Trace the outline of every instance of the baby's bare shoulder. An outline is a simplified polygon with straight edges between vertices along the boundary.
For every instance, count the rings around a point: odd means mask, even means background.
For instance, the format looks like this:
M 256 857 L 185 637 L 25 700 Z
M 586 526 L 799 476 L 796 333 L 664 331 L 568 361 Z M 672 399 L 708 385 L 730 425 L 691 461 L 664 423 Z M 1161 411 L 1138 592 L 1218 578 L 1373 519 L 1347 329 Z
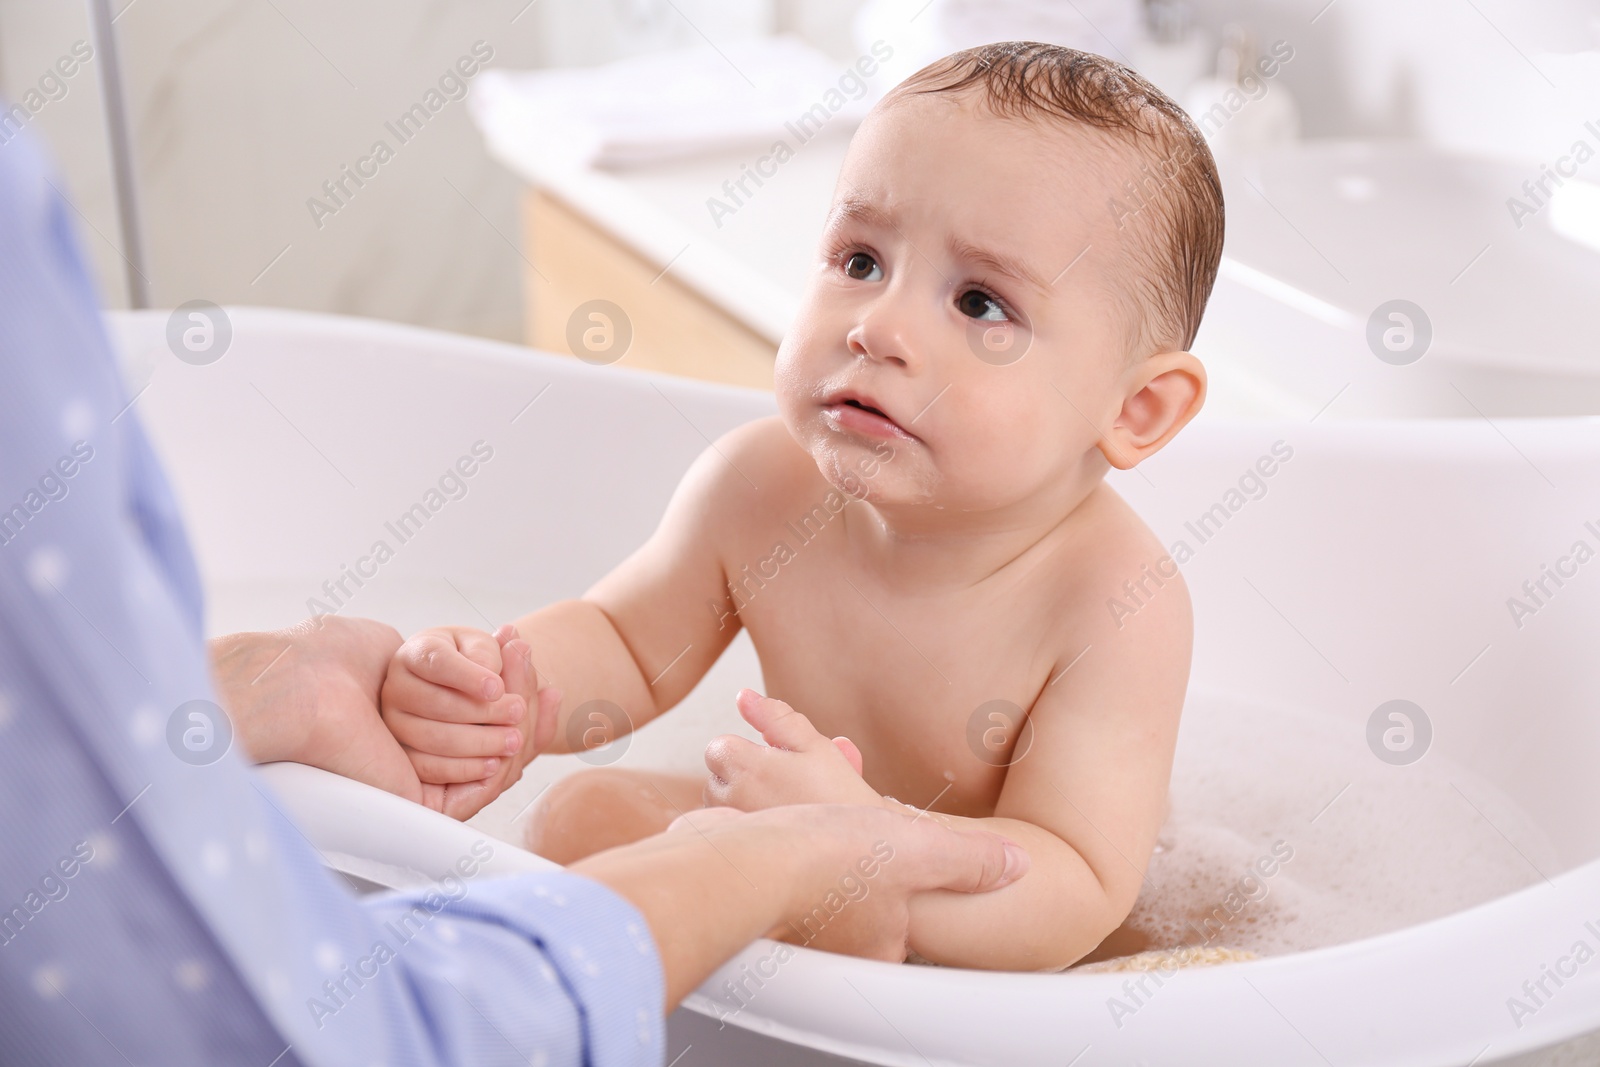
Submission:
M 797 444 L 778 416 L 772 416 L 741 425 L 719 438 L 699 461 L 706 466 L 709 484 L 702 503 L 716 512 L 718 521 L 767 533 L 771 524 L 787 515 L 795 501 L 817 496 L 830 490 L 810 455 Z
M 1051 553 L 1048 569 L 1062 637 L 1069 645 L 1091 633 L 1129 633 L 1133 616 L 1140 616 L 1139 636 L 1164 641 L 1192 627 L 1192 608 L 1187 588 L 1177 564 L 1151 529 L 1110 485 L 1101 484 L 1083 501 L 1066 534 Z

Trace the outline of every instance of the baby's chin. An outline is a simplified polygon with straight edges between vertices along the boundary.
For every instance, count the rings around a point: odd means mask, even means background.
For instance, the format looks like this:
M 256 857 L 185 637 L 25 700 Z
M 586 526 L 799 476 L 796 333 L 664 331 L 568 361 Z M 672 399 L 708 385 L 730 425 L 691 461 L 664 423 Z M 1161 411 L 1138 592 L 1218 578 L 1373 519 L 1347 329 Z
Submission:
M 925 469 L 926 457 L 898 442 L 870 441 L 830 432 L 802 442 L 823 478 L 841 495 L 877 506 L 887 506 L 932 503 L 938 478 Z

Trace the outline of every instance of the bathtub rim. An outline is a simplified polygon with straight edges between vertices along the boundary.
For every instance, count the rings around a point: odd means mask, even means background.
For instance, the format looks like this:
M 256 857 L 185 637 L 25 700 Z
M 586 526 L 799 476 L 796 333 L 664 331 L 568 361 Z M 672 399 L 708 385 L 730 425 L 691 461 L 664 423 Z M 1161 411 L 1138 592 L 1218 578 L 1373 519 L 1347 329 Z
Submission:
M 259 770 L 311 841 L 330 861 L 352 856 L 438 880 L 478 841 L 492 839 L 497 854 L 483 869 L 490 878 L 553 869 L 555 865 L 509 842 L 372 787 L 312 767 L 284 763 L 267 765 Z M 1511 936 L 1518 921 L 1546 914 L 1537 895 L 1554 891 L 1600 901 L 1600 857 L 1538 883 L 1473 906 L 1397 930 L 1334 945 L 1229 964 L 1181 969 L 1165 981 L 1180 982 L 1194 995 L 1231 996 L 1240 981 L 1283 974 L 1308 976 L 1330 963 L 1350 965 L 1383 976 L 1426 976 L 1429 943 Z M 802 946 L 789 946 L 795 957 L 784 965 L 791 987 L 809 985 L 817 976 L 892 983 L 914 989 L 966 987 L 972 996 L 1012 1005 L 1035 1002 L 1050 982 L 1073 983 L 1058 994 L 1097 1003 L 1121 991 L 1131 972 L 1072 973 L 998 972 L 963 968 L 919 967 L 839 956 Z M 718 1012 L 711 989 L 749 959 L 778 951 L 780 943 L 760 938 L 736 954 L 680 1005 L 702 1017 L 799 1046 L 889 1067 L 925 1063 L 923 1054 L 897 1056 L 887 1048 L 834 1037 L 824 1027 L 800 1025 L 784 1005 L 805 1001 L 799 989 L 735 1013 Z M 1560 1016 L 1518 1031 L 1520 1038 L 1491 1043 L 1498 1059 L 1549 1047 L 1600 1029 L 1600 998 L 1583 1010 L 1576 1004 Z M 1432 1049 L 1450 1049 L 1468 1059 L 1484 1050 L 1445 1044 L 1465 1039 L 1446 1033 Z M 1388 1057 L 1362 1061 L 1383 1067 L 1423 1067 L 1421 1059 Z M 331 869 L 366 877 L 372 872 L 334 863 Z M 932 1057 L 934 1063 L 961 1063 Z

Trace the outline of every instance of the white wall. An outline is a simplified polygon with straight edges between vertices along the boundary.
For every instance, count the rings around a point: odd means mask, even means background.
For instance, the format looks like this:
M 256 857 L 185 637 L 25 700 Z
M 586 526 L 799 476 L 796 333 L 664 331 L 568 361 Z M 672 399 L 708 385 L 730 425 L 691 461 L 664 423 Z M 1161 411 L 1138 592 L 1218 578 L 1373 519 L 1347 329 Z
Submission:
M 1471 152 L 1547 158 L 1553 149 L 1567 147 L 1586 119 L 1600 119 L 1600 13 L 1600 3 L 1588 0 L 1335 0 L 1323 10 L 1327 0 L 1195 0 L 1200 22 L 1214 33 L 1233 20 L 1253 25 L 1260 40 L 1287 39 L 1298 53 L 1281 78 L 1301 106 L 1306 137 L 1408 136 Z
M 382 125 L 417 101 L 479 39 L 493 49 L 495 66 L 532 66 L 543 58 L 537 21 L 527 15 L 511 22 L 525 0 L 420 0 L 327 4 L 309 0 L 113 0 L 136 153 L 154 304 L 168 307 L 194 298 L 337 311 L 503 337 L 521 335 L 515 180 L 486 158 L 461 100 L 448 103 L 404 146 Z M 29 124 L 59 160 L 110 305 L 125 301 L 118 233 L 101 121 L 96 63 L 68 82 L 66 98 L 47 104 Z M 83 0 L 0 0 L 0 88 L 16 100 L 77 40 L 92 41 Z M 316 225 L 305 203 L 345 164 L 352 164 L 382 137 L 396 154 L 337 214 Z
M 488 159 L 460 101 L 450 102 L 411 143 L 399 146 L 382 125 L 421 98 L 451 63 L 482 39 L 501 68 L 590 63 L 623 52 L 769 25 L 800 30 L 833 52 L 850 54 L 849 21 L 860 0 L 777 0 L 775 7 L 732 0 L 454 0 L 113 0 L 130 103 L 155 304 L 169 306 L 195 299 L 338 311 L 511 339 L 522 333 L 517 181 Z M 1199 21 L 1215 35 L 1228 21 L 1249 21 L 1262 41 L 1290 40 L 1297 53 L 1280 80 L 1300 102 L 1307 136 L 1412 136 L 1467 150 L 1551 159 L 1580 134 L 1583 119 L 1600 120 L 1600 68 L 1595 57 L 1551 54 L 1600 47 L 1596 0 L 1336 0 L 1318 15 L 1324 0 L 1196 0 Z M 124 301 L 122 265 L 100 114 L 96 64 L 92 62 L 29 123 L 60 160 L 109 304 Z M 0 91 L 15 100 L 79 40 L 91 41 L 83 0 L 0 0 Z M 396 157 L 319 230 L 305 204 L 342 165 L 353 164 L 380 136 L 390 140 Z

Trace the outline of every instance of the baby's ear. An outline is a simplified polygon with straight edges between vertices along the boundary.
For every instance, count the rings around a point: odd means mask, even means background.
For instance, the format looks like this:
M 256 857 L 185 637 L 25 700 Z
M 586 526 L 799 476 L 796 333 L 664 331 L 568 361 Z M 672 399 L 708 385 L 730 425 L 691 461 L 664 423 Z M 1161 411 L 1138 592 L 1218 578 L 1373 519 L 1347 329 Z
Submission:
M 1199 359 L 1184 350 L 1159 353 L 1129 367 L 1123 383 L 1125 388 L 1123 405 L 1099 446 L 1110 464 L 1119 469 L 1129 469 L 1159 450 L 1199 412 L 1208 387 L 1205 371 Z

